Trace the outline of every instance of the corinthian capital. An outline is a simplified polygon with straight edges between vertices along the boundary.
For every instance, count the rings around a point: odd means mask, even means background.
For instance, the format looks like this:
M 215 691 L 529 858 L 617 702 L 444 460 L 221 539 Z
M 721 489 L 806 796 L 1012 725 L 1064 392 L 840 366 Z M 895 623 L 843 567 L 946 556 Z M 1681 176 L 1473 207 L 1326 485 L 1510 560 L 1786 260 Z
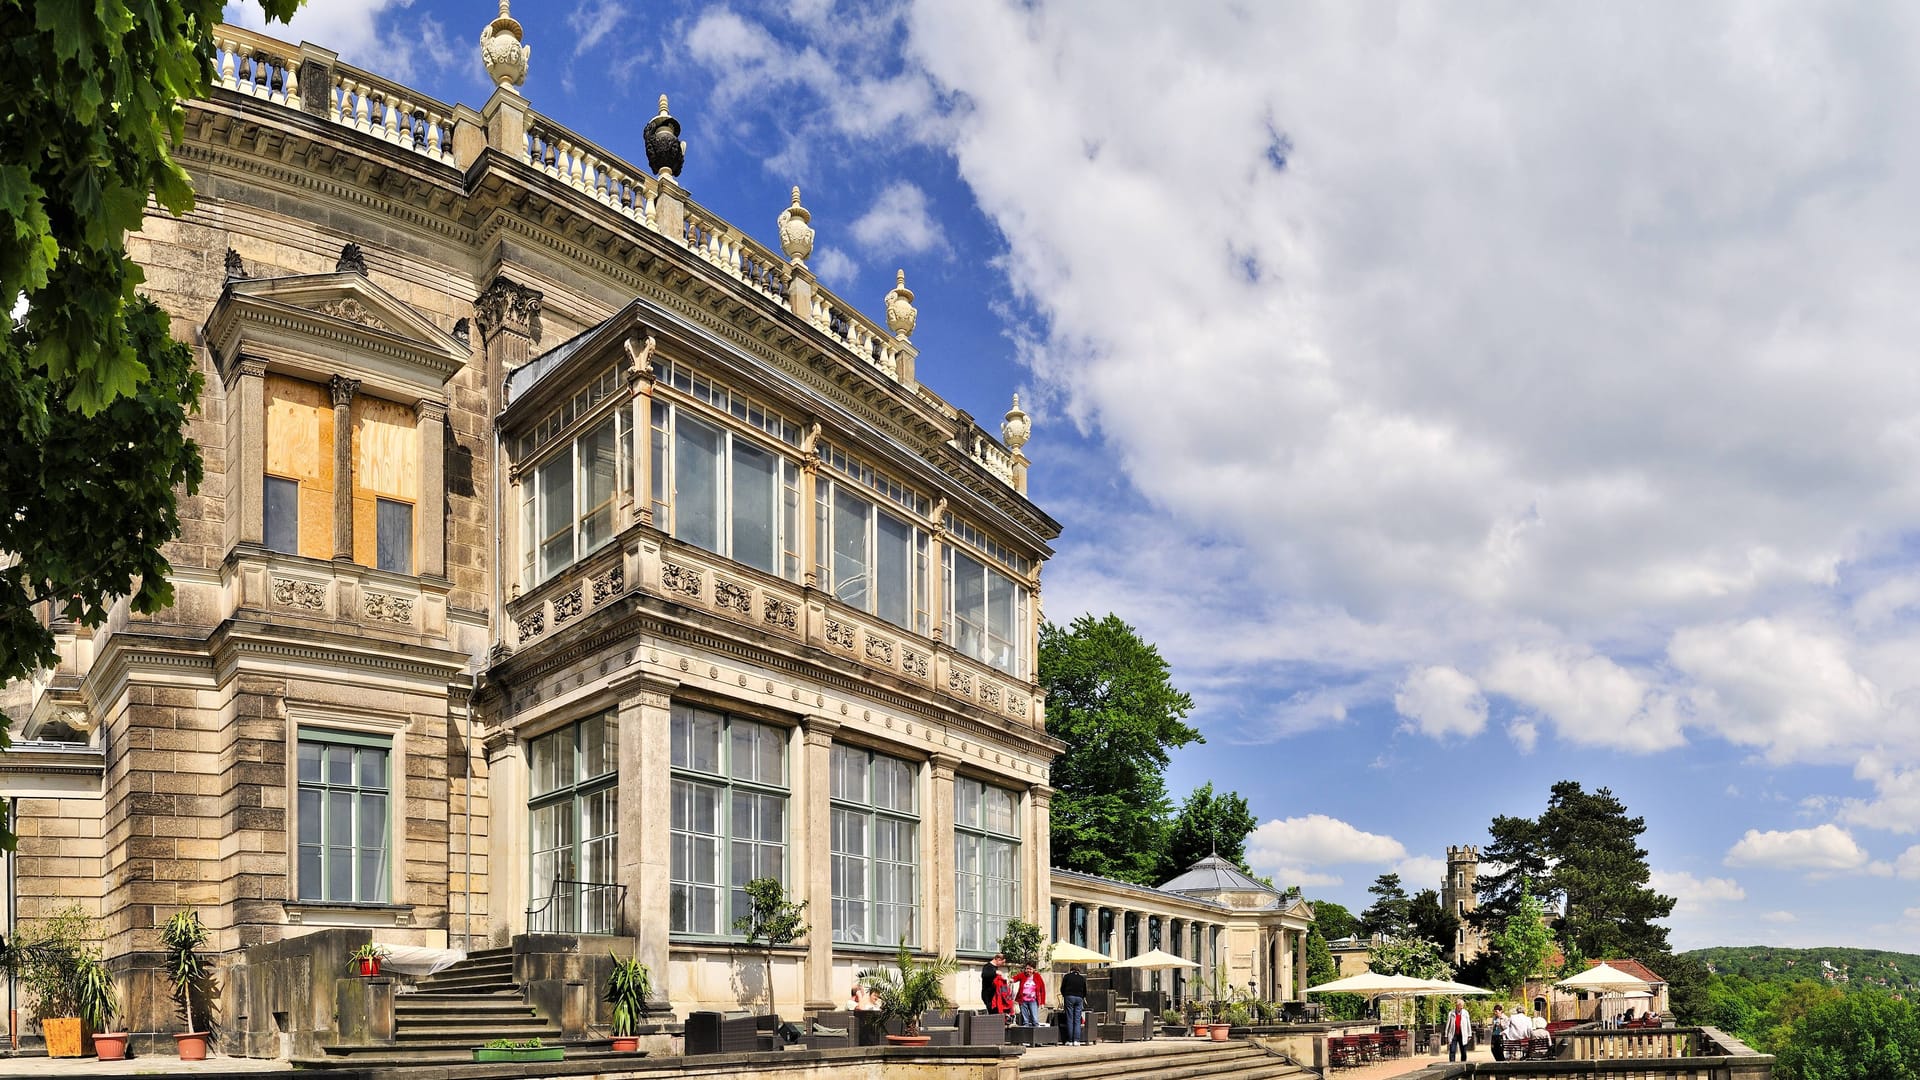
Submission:
M 499 329 L 509 329 L 531 337 L 533 325 L 539 315 L 543 294 L 539 291 L 499 276 L 483 291 L 475 304 L 476 322 L 484 336 L 490 337 Z

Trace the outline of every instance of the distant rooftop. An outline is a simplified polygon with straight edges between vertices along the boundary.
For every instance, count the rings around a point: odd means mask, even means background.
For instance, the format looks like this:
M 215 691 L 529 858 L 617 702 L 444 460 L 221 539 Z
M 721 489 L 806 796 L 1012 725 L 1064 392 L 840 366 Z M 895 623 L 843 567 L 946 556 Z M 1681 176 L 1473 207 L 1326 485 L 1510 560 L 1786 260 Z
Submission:
M 1183 893 L 1211 893 L 1225 891 L 1255 891 L 1278 895 L 1278 890 L 1250 876 L 1229 861 L 1215 854 L 1203 858 L 1181 874 L 1159 886 L 1164 891 Z

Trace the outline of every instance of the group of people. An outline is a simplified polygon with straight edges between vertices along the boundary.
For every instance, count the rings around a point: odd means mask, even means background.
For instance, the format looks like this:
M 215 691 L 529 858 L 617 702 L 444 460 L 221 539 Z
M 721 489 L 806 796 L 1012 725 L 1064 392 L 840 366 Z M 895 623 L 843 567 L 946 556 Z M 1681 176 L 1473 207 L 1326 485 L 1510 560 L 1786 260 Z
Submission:
M 1492 1056 L 1495 1061 L 1506 1061 L 1505 1047 L 1510 1043 L 1525 1045 L 1535 1032 L 1546 1030 L 1544 1022 L 1529 1015 L 1524 1005 L 1515 1005 L 1510 1012 L 1503 1005 L 1494 1005 L 1489 1027 Z M 1450 1062 L 1467 1060 L 1468 1048 L 1472 1041 L 1473 1021 L 1462 998 L 1456 997 L 1444 1028 Z
M 981 999 L 989 1013 L 1013 1015 L 1015 1026 L 1036 1027 L 1040 1024 L 1039 1011 L 1048 1001 L 1045 981 L 1032 962 L 1024 964 L 1010 974 L 1002 973 L 1007 964 L 1004 954 L 997 953 L 981 969 Z M 1076 970 L 1068 970 L 1061 978 L 1059 987 L 1065 1012 L 1066 1029 L 1065 1040 L 1068 1045 L 1087 1045 L 1084 1028 L 1086 989 L 1085 975 Z

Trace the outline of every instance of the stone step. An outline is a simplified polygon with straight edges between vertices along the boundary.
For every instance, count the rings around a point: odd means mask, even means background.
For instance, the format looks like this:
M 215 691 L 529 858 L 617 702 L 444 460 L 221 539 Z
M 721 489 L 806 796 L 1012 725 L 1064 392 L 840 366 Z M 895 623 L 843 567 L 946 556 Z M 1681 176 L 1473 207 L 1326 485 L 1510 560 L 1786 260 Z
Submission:
M 440 1043 L 450 1043 L 471 1046 L 497 1038 L 508 1037 L 516 1039 L 539 1038 L 544 1042 L 555 1043 L 565 1037 L 560 1028 L 540 1021 L 525 1024 L 501 1025 L 477 1031 L 459 1026 L 443 1025 L 397 1028 L 395 1034 L 396 1042 L 405 1045 Z
M 490 1027 L 516 1030 L 523 1027 L 551 1027 L 550 1022 L 536 1015 L 529 1008 L 512 1012 L 443 1014 L 396 1013 L 396 1031 L 403 1034 L 420 1029 L 474 1029 L 485 1030 Z
M 1251 1043 L 1236 1041 L 1222 1044 L 1147 1049 L 1151 1044 L 1129 1043 L 1086 1048 L 1069 1048 L 1061 1052 L 1048 1051 L 1046 1062 L 1022 1061 L 1021 1080 L 1148 1080 L 1209 1080 L 1229 1077 L 1268 1080 L 1309 1072 Z
M 419 984 L 414 992 L 418 994 L 448 994 L 483 993 L 501 990 L 514 990 L 519 985 L 512 977 L 512 972 L 497 973 L 487 972 L 465 974 L 444 978 L 437 977 Z
M 400 1015 L 435 1013 L 439 1014 L 531 1012 L 531 1008 L 516 994 L 505 993 L 497 995 L 458 995 L 448 994 L 429 996 L 417 994 L 403 995 L 395 998 L 395 1012 Z
M 513 969 L 512 957 L 498 957 L 476 962 L 471 960 L 461 962 L 440 970 L 422 981 L 426 982 L 477 974 L 488 974 L 503 973 L 511 976 Z

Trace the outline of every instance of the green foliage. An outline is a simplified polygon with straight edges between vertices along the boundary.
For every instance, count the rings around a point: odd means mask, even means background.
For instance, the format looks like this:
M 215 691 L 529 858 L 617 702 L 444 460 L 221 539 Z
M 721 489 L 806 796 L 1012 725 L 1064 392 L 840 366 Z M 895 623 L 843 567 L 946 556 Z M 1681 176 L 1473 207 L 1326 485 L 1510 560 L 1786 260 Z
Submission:
M 1313 900 L 1309 902 L 1315 914 L 1315 927 L 1323 936 L 1325 941 L 1334 941 L 1357 934 L 1359 930 L 1359 921 L 1345 906 L 1329 900 Z
M 652 990 L 650 968 L 636 958 L 619 958 L 609 953 L 614 965 L 606 981 L 603 1000 L 612 1006 L 612 1034 L 618 1037 L 631 1037 L 645 1015 L 645 1002 Z
M 1363 934 L 1379 934 L 1391 937 L 1405 937 L 1411 932 L 1411 902 L 1403 887 L 1398 874 L 1388 873 L 1378 876 L 1368 890 L 1375 900 L 1360 916 L 1360 927 Z
M 35 1014 L 39 1019 L 83 1016 L 82 976 L 91 977 L 88 969 L 100 960 L 95 922 L 78 903 L 66 907 L 45 918 L 22 922 L 7 955 L 9 970 L 16 974 L 28 996 L 35 1001 Z
M 113 598 L 130 595 L 133 610 L 150 614 L 172 602 L 161 546 L 179 534 L 175 490 L 193 491 L 202 477 L 199 450 L 182 432 L 201 388 L 190 353 L 170 337 L 167 316 L 136 294 L 144 275 L 126 254 L 125 236 L 140 227 L 149 198 L 176 215 L 193 206 L 188 177 L 169 153 L 185 131 L 181 100 L 207 93 L 221 0 L 12 0 L 0 6 L 0 40 L 7 42 L 7 62 L 0 65 L 0 96 L 10 115 L 0 131 L 0 348 L 0 547 L 12 557 L 0 576 L 0 685 L 54 664 L 53 638 L 35 607 L 43 604 L 88 627 L 100 625 Z M 299 0 L 259 0 L 270 18 L 288 19 Z M 0 826 L 0 845 L 12 849 L 12 833 Z M 11 314 L 23 298 L 28 306 L 20 323 Z
M 381 961 L 391 955 L 391 950 L 386 946 L 369 942 L 357 946 L 349 955 L 350 964 L 355 964 L 363 960 L 370 960 Z
M 1159 868 L 1155 876 L 1159 882 L 1169 880 L 1211 854 L 1216 854 L 1249 873 L 1250 869 L 1245 860 L 1245 841 L 1258 825 L 1245 798 L 1236 791 L 1217 795 L 1209 781 L 1190 793 L 1167 826 Z
M 114 1022 L 120 1014 L 120 1004 L 112 976 L 102 961 L 94 956 L 82 956 L 74 972 L 73 989 L 79 1016 L 89 1029 L 97 1033 L 112 1032 Z
M 188 1032 L 210 1031 L 208 1011 L 217 988 L 212 977 L 212 965 L 199 951 L 210 935 L 195 910 L 188 909 L 175 913 L 162 928 L 161 940 L 165 952 L 164 971 Z
M 1705 948 L 1682 954 L 1708 965 L 1715 973 L 1744 976 L 1751 979 L 1822 979 L 1822 961 L 1831 966 L 1836 980 L 1853 987 L 1876 986 L 1896 993 L 1920 993 L 1920 955 L 1869 949 L 1827 947 L 1798 949 L 1763 946 Z
M 751 879 L 744 887 L 749 903 L 749 912 L 734 921 L 734 930 L 745 935 L 749 945 L 761 948 L 764 955 L 769 1012 L 776 1012 L 773 994 L 772 949 L 792 943 L 810 932 L 804 916 L 808 901 L 791 902 L 781 881 L 773 876 Z
M 1785 1024 L 1785 1030 L 1771 1049 L 1777 1056 L 1776 1069 L 1782 1080 L 1890 1080 L 1920 1076 L 1920 1019 L 1912 1004 L 1877 989 L 1834 996 L 1815 1004 L 1803 1014 Z
M 544 1045 L 541 1039 L 537 1037 L 516 1040 L 507 1038 L 498 1038 L 483 1044 L 483 1049 L 498 1050 L 527 1050 L 542 1049 Z
M 1410 936 L 1388 937 L 1371 951 L 1370 970 L 1379 974 L 1390 975 L 1399 974 L 1417 978 L 1452 979 L 1454 970 L 1434 942 Z
M 1065 628 L 1049 622 L 1041 627 L 1037 679 L 1047 692 L 1047 732 L 1067 744 L 1052 769 L 1051 851 L 1055 866 L 1134 883 L 1152 885 L 1160 867 L 1169 803 L 1164 777 L 1171 749 L 1203 740 L 1198 730 L 1184 722 L 1193 700 L 1170 684 L 1168 663 L 1128 625 L 1113 614 L 1099 620 L 1085 614 Z
M 1046 940 L 1041 928 L 1036 924 L 1018 919 L 1008 920 L 997 949 L 1014 969 L 1031 963 L 1038 970 L 1045 970 L 1049 965 L 1052 944 Z
M 944 992 L 943 982 L 958 970 L 958 961 L 951 956 L 922 961 L 916 959 L 903 940 L 899 947 L 894 969 L 864 969 L 856 976 L 877 995 L 883 1017 L 900 1020 L 907 1035 L 918 1034 L 920 1017 L 929 1009 L 954 1007 Z
M 1435 943 L 1443 953 L 1449 952 L 1455 943 L 1460 925 L 1460 918 L 1442 905 L 1440 893 L 1433 889 L 1424 889 L 1412 896 L 1408 902 L 1408 929 L 1410 934 Z
M 1490 942 L 1493 957 L 1489 973 L 1495 989 L 1512 991 L 1517 995 L 1522 993 L 1527 979 L 1543 973 L 1554 947 L 1553 935 L 1545 920 L 1545 906 L 1533 895 L 1528 880 L 1522 877 L 1518 906 Z

